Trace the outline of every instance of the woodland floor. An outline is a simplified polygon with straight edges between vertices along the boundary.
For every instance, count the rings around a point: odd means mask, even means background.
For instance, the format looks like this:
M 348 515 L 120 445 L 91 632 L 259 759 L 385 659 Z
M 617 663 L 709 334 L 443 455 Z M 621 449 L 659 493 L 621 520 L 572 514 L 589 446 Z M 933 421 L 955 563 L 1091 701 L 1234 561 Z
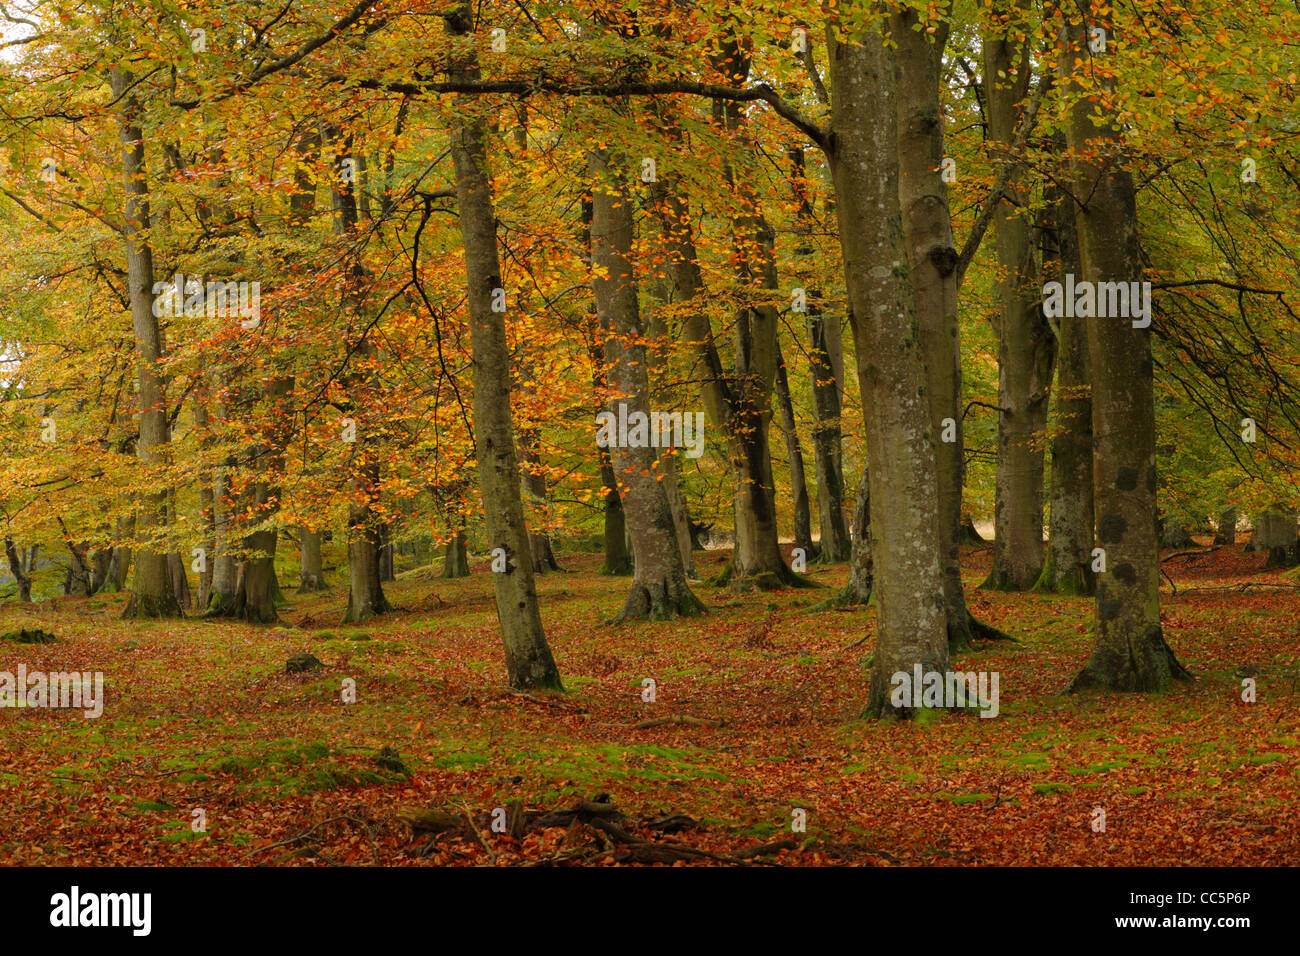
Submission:
M 662 856 L 710 864 L 744 847 L 792 839 L 794 847 L 760 857 L 779 864 L 1300 864 L 1299 591 L 1260 588 L 1292 582 L 1237 546 L 1199 555 L 1166 557 L 1163 618 L 1166 637 L 1198 680 L 1161 696 L 1062 696 L 1061 692 L 1089 653 L 1092 600 L 978 591 L 989 552 L 966 552 L 970 604 L 976 615 L 1018 637 L 956 658 L 954 669 L 1000 672 L 1001 712 L 995 720 L 944 712 L 920 723 L 860 721 L 874 611 L 798 613 L 829 592 L 789 591 L 747 596 L 700 586 L 711 614 L 698 620 L 616 627 L 598 625 L 618 609 L 628 580 L 599 577 L 595 555 L 564 556 L 569 571 L 539 578 L 544 622 L 569 693 L 556 697 L 515 695 L 506 690 L 487 563 L 475 562 L 471 578 L 448 582 L 417 570 L 386 587 L 400 611 L 360 627 L 337 626 L 345 591 L 290 598 L 280 628 L 222 622 L 123 623 L 119 595 L 0 610 L 0 631 L 41 625 L 63 640 L 49 645 L 0 645 L 0 669 L 103 670 L 108 704 L 100 720 L 57 710 L 0 710 L 0 862 L 15 864 L 447 864 L 600 863 L 657 859 L 588 822 L 530 825 L 521 841 L 489 832 L 490 810 L 518 798 L 528 810 L 563 809 L 601 792 L 626 815 L 621 830 L 634 838 L 695 848 Z M 433 806 L 468 812 L 443 833 L 416 831 L 396 817 L 401 809 Z M 725 720 L 723 728 L 673 724 L 634 730 L 638 720 L 674 714 Z M 320 657 L 326 669 L 297 677 L 284 674 L 285 659 L 302 650 Z M 382 746 L 397 750 L 410 776 L 375 765 Z M 646 821 L 683 813 L 695 823 L 655 832 Z M 1240 701 L 1242 670 L 1258 677 L 1258 703 Z M 817 582 L 837 586 L 847 574 L 844 566 L 812 573 Z M 726 556 L 714 551 L 699 557 L 702 574 L 714 573 Z M 807 810 L 807 833 L 791 834 L 792 809 Z M 356 680 L 357 704 L 339 702 L 345 677 Z M 658 702 L 640 700 L 645 676 L 658 681 Z M 191 809 L 206 812 L 207 832 L 191 830 Z M 1090 828 L 1097 806 L 1106 809 L 1106 832 Z

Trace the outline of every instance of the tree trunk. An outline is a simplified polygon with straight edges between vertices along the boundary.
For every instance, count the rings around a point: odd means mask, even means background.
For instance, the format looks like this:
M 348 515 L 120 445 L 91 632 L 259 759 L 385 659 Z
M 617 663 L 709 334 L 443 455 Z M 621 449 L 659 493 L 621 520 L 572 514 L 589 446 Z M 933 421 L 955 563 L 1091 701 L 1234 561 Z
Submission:
M 381 555 L 382 543 L 370 504 L 375 493 L 373 480 L 376 469 L 364 462 L 352 484 L 353 493 L 362 495 L 364 503 L 350 505 L 348 521 L 349 600 L 342 623 L 362 623 L 391 609 L 382 588 L 381 571 Z
M 604 562 L 599 573 L 603 575 L 624 576 L 632 574 L 633 570 L 630 550 L 627 543 L 626 521 L 616 475 L 606 449 L 599 449 L 602 483 L 605 490 L 603 531 L 604 543 Z
M 837 595 L 813 607 L 812 611 L 826 610 L 834 608 L 865 605 L 870 602 L 873 590 L 873 566 L 870 536 L 870 491 L 868 471 L 865 465 L 858 494 L 851 531 L 850 575 L 846 585 Z
M 278 540 L 278 532 L 273 528 L 261 528 L 243 538 L 243 549 L 245 556 L 239 565 L 235 587 L 234 616 L 251 623 L 268 624 L 278 621 L 276 609 L 276 587 L 274 561 Z M 250 488 L 250 501 L 244 511 L 252 514 L 254 523 L 268 520 L 274 506 L 268 502 L 269 486 L 259 481 Z
M 464 112 L 453 123 L 450 136 L 467 278 L 471 339 L 476 450 L 489 550 L 501 549 L 508 561 L 506 572 L 492 574 L 510 684 L 517 688 L 548 687 L 562 690 L 561 679 L 542 628 L 524 518 L 510 404 L 510 355 L 503 313 L 492 311 L 493 292 L 502 287 L 487 152 L 487 132 L 473 105 L 461 99 L 457 104 Z M 480 77 L 476 54 L 469 52 L 448 66 L 450 80 L 475 81 Z M 463 3 L 446 16 L 450 34 L 461 37 L 473 31 L 471 8 Z
M 1096 580 L 1092 569 L 1094 536 L 1092 408 L 1086 319 L 1065 315 L 1059 319 L 1056 390 L 1051 447 L 1051 477 L 1049 546 L 1046 565 L 1035 589 L 1070 595 L 1094 595 Z M 1054 226 L 1044 231 L 1044 270 L 1053 280 L 1063 282 L 1066 274 L 1082 275 L 1073 199 L 1055 189 L 1053 197 Z M 1065 153 L 1064 136 L 1058 142 L 1059 152 Z
M 535 430 L 529 429 L 521 437 L 519 452 L 523 471 L 524 484 L 538 514 L 544 517 L 548 507 L 548 491 L 537 448 L 538 436 Z M 549 535 L 544 531 L 530 531 L 530 552 L 535 574 L 542 574 L 559 569 L 553 550 Z
M 857 499 L 852 527 L 852 551 L 850 565 L 850 576 L 845 595 L 847 603 L 866 604 L 871 598 L 874 581 L 870 531 L 870 484 L 865 466 Z
M 897 158 L 902 222 L 926 376 L 925 385 L 937 474 L 937 550 L 941 561 L 949 646 L 952 651 L 968 648 L 976 637 L 1005 638 L 1001 631 L 976 623 L 968 611 L 961 574 L 959 532 L 961 528 L 964 452 L 962 425 L 960 331 L 958 319 L 958 253 L 955 247 L 945 185 L 941 173 L 944 152 L 940 92 L 942 51 L 949 31 L 946 22 L 937 24 L 933 37 L 923 29 L 913 8 L 895 7 L 890 20 L 892 37 L 897 44 Z
M 191 605 L 191 592 L 186 571 L 187 563 L 183 554 L 173 551 L 168 554 L 168 567 L 173 591 L 176 596 L 177 603 L 182 610 L 188 610 Z
M 198 583 L 195 599 L 195 607 L 202 614 L 210 604 L 215 548 L 215 519 L 213 469 L 209 462 L 210 450 L 213 444 L 213 437 L 210 430 L 211 418 L 208 405 L 210 398 L 206 376 L 200 380 L 193 402 L 192 415 L 195 430 L 199 437 L 201 461 L 198 472 L 199 523 L 202 531 L 201 547 L 204 559 L 198 572 Z
M 560 569 L 552 545 L 549 535 L 545 531 L 530 532 L 531 557 L 535 573 L 542 574 Z M 536 494 L 534 490 L 530 488 L 530 493 Z
M 468 561 L 467 537 L 463 527 L 455 530 L 447 542 L 445 552 L 442 578 L 453 578 L 468 577 L 470 573 Z
M 117 545 L 113 548 L 107 580 L 107 585 L 113 592 L 120 592 L 125 589 L 133 557 L 132 548 L 126 545 Z M 118 518 L 116 536 L 119 541 L 130 541 L 134 538 L 136 519 L 134 511 Z
M 802 549 L 807 559 L 816 555 L 811 534 L 811 513 L 806 481 L 803 454 L 795 420 L 785 361 L 778 344 L 777 349 L 778 365 L 776 375 L 776 389 L 781 415 L 781 424 L 790 463 L 794 519 L 794 547 Z
M 380 582 L 392 582 L 396 581 L 395 566 L 395 556 L 392 522 L 385 522 L 380 527 Z
M 948 671 L 948 640 L 943 568 L 938 550 L 937 468 L 926 388 L 926 370 L 909 276 L 899 201 L 896 98 L 893 58 L 877 29 L 860 28 L 850 42 L 831 41 L 832 137 L 828 144 L 865 422 L 877 631 L 866 716 L 910 712 L 891 701 L 891 679 L 897 673 Z
M 1094 432 L 1094 496 L 1099 546 L 1104 549 L 1106 564 L 1098 579 L 1093 653 L 1071 685 L 1071 690 L 1098 687 L 1112 690 L 1147 691 L 1168 689 L 1174 680 L 1189 677 L 1164 639 L 1160 622 L 1158 542 L 1156 538 L 1156 459 L 1153 378 L 1150 332 L 1121 317 L 1088 320 Z M 1075 197 L 1086 197 L 1086 205 L 1076 211 L 1084 280 L 1122 282 L 1143 280 L 1134 178 L 1123 165 L 1122 145 L 1111 110 L 1097 101 L 1106 91 L 1098 88 L 1085 45 L 1085 29 L 1093 24 L 1090 0 L 1083 0 L 1064 14 L 1060 71 L 1072 103 L 1066 127 Z M 1075 70 L 1088 75 L 1088 96 L 1074 77 Z M 1101 127 L 1090 119 L 1099 109 L 1102 114 Z M 1113 38 L 1113 24 L 1101 22 Z
M 158 320 L 153 311 L 154 272 L 151 246 L 147 236 L 150 220 L 143 134 L 137 118 L 141 107 L 133 93 L 134 76 L 117 68 L 110 70 L 110 87 L 119 104 L 119 134 L 125 203 L 123 226 L 130 308 L 137 353 L 137 399 L 139 411 L 139 435 L 136 443 L 137 455 L 146 471 L 165 463 L 170 439 L 163 376 L 158 366 L 163 352 Z M 123 618 L 158 618 L 183 616 L 172 588 L 165 545 L 167 492 L 150 490 L 143 495 L 137 521 L 138 548 L 130 597 L 124 610 Z
M 213 509 L 214 523 L 213 530 L 214 552 L 209 556 L 212 572 L 208 602 L 202 613 L 213 616 L 227 616 L 235 614 L 236 597 L 238 584 L 238 564 L 232 552 L 233 543 L 232 513 L 229 482 L 229 465 L 217 465 L 213 472 Z
M 1044 560 L 1043 533 L 1044 440 L 1049 402 L 1054 341 L 1043 314 L 1041 284 L 1031 237 L 1031 223 L 1025 212 L 1031 199 L 1019 160 L 1013 157 L 1014 171 L 993 219 L 1000 277 L 997 283 L 999 306 L 995 322 L 998 336 L 998 437 L 995 500 L 995 529 L 992 568 L 984 587 L 1018 592 L 1032 588 L 1041 574 Z M 1030 52 L 1014 22 L 1007 30 L 984 37 L 985 85 L 990 140 L 1000 149 L 1010 150 L 1026 99 L 1031 72 L 1024 63 Z
M 820 313 L 809 318 L 810 362 L 815 413 L 813 439 L 817 487 L 819 528 L 819 560 L 826 563 L 842 562 L 853 550 L 844 518 L 844 480 L 843 476 L 840 383 L 834 372 L 835 361 L 831 353 L 832 339 L 827 333 L 832 320 Z
M 304 525 L 299 528 L 300 544 L 300 592 L 319 592 L 327 589 L 323 573 L 322 547 L 324 535 L 322 530 L 309 528 Z
M 1300 544 L 1297 540 L 1297 512 L 1275 503 L 1261 515 L 1251 540 L 1252 550 L 1268 552 L 1264 570 L 1292 567 L 1300 562 Z
M 88 545 L 73 541 L 63 520 L 59 517 L 58 522 L 63 534 L 65 545 L 69 552 L 69 564 L 65 584 L 65 595 L 83 597 L 89 596 L 91 592 L 91 582 L 92 572 L 88 556 L 89 550 Z
M 19 601 L 25 603 L 31 603 L 32 581 L 29 568 L 11 536 L 6 535 L 4 539 L 6 555 L 11 573 L 15 579 L 17 587 L 17 596 Z
M 649 382 L 646 362 L 645 329 L 639 312 L 633 262 L 634 207 L 626 185 L 627 175 L 622 161 L 596 149 L 588 155 L 589 172 L 593 180 L 591 240 L 592 287 L 603 333 L 605 362 L 615 395 L 606 406 L 616 422 L 650 421 Z M 659 454 L 646 431 L 643 441 L 634 440 L 629 427 L 627 436 L 614 435 L 607 445 L 619 485 L 620 496 L 635 555 L 633 580 L 627 599 L 615 621 L 643 619 L 659 620 L 698 614 L 704 608 L 687 583 L 675 526 L 660 473 Z
M 960 545 L 979 547 L 988 543 L 977 530 L 970 514 L 963 514 L 962 521 L 959 531 L 958 538 Z
M 851 544 L 843 513 L 844 486 L 842 469 L 841 396 L 842 357 L 838 355 L 841 345 L 838 335 L 831 334 L 839 325 L 822 314 L 820 291 L 806 287 L 809 364 L 814 411 L 813 440 L 815 472 L 817 487 L 819 533 L 818 560 L 824 563 L 839 563 L 850 556 Z M 800 145 L 789 150 L 797 211 L 796 227 L 801 237 L 807 236 L 815 227 L 806 179 L 804 150 Z M 812 256 L 813 248 L 802 238 L 794 254 L 799 257 Z
M 1214 545 L 1232 545 L 1236 543 L 1236 526 L 1238 518 L 1238 512 L 1236 507 L 1229 507 L 1220 512 L 1214 540 Z
M 91 559 L 92 569 L 90 593 L 95 594 L 101 591 L 107 584 L 112 563 L 113 548 L 101 548 L 94 551 Z
M 727 432 L 735 491 L 734 500 L 735 551 L 724 575 L 735 590 L 811 586 L 788 568 L 780 549 L 769 438 L 771 402 L 780 360 L 778 348 L 779 313 L 772 305 L 759 305 L 739 310 L 734 325 L 735 374 L 730 383 L 730 418 Z M 723 177 L 742 200 L 741 210 L 730 217 L 737 284 L 753 292 L 774 292 L 780 288 L 776 270 L 775 233 L 763 214 L 751 183 L 724 161 Z M 742 86 L 751 72 L 750 53 L 729 35 L 714 63 L 728 74 L 733 85 Z M 715 119 L 744 146 L 750 143 L 746 132 L 747 112 L 741 103 L 714 101 Z
M 695 566 L 690 529 L 690 514 L 681 483 L 681 469 L 679 455 L 666 455 L 661 458 L 661 467 L 663 474 L 663 484 L 666 492 L 686 576 L 690 580 L 699 580 Z M 650 337 L 664 349 L 670 348 L 667 329 L 657 309 L 647 317 L 647 327 Z M 661 300 L 668 302 L 672 300 L 671 283 L 663 283 L 667 288 Z
M 342 623 L 362 623 L 391 609 L 382 587 L 384 534 L 381 519 L 375 506 L 379 498 L 381 467 L 375 430 L 367 427 L 362 405 L 350 400 L 347 408 L 356 430 L 348 487 L 347 549 L 349 565 L 349 599 Z M 354 235 L 359 224 L 355 183 L 348 177 L 338 177 L 332 188 L 335 234 L 346 237 Z M 358 317 L 364 307 L 363 285 L 366 271 L 358 258 L 354 258 L 349 267 L 349 283 L 343 294 L 343 309 Z M 350 330 L 348 334 L 357 336 L 350 352 L 363 359 L 373 356 L 376 348 L 365 332 Z M 365 385 L 361 375 L 355 375 L 344 383 L 353 388 Z M 343 144 L 351 142 L 333 128 L 330 133 Z
M 1172 517 L 1161 522 L 1160 535 L 1160 541 L 1161 547 L 1178 549 L 1194 547 L 1196 543 L 1188 529 L 1185 522 L 1175 517 Z

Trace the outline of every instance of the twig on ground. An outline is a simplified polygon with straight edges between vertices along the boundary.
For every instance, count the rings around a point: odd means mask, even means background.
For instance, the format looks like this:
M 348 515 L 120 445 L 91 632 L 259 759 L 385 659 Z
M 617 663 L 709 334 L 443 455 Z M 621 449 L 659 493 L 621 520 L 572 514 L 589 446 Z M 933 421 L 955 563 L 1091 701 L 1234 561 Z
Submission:
M 461 809 L 465 819 L 472 833 L 488 855 L 490 865 L 496 865 L 496 855 L 484 838 L 473 821 L 469 807 L 465 804 L 461 804 Z

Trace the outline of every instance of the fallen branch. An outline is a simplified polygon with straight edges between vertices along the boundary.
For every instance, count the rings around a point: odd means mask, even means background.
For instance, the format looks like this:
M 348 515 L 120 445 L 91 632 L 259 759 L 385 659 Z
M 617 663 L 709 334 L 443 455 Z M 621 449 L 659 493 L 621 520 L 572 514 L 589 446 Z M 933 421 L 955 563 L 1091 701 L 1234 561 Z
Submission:
M 725 721 L 718 719 L 699 718 L 688 715 L 679 715 L 675 714 L 662 717 L 643 720 L 634 725 L 634 729 L 646 729 L 666 725 L 683 725 L 719 728 L 725 726 Z
M 460 819 L 457 814 L 442 809 L 430 808 L 401 808 L 395 814 L 396 818 L 410 826 L 413 830 L 437 833 L 460 828 Z
M 302 831 L 294 836 L 250 851 L 244 855 L 244 860 L 267 850 L 300 842 L 315 830 L 330 823 L 344 821 L 349 821 L 357 823 L 364 827 L 368 827 L 366 821 L 347 815 L 341 815 L 323 820 Z
M 1175 552 L 1161 559 L 1161 563 L 1181 557 L 1186 557 L 1188 558 L 1203 555 L 1212 554 L 1223 547 L 1220 545 L 1204 549 L 1196 550 L 1188 550 Z
M 1179 593 L 1183 594 L 1218 593 L 1243 593 L 1251 589 L 1261 589 L 1283 591 L 1300 591 L 1300 585 L 1292 585 L 1276 584 L 1265 582 L 1243 582 L 1242 584 L 1230 586 L 1193 588 L 1185 589 Z
M 580 705 L 565 701 L 551 701 L 521 692 L 509 692 L 506 696 L 516 697 L 528 702 L 576 714 L 585 714 L 589 712 Z

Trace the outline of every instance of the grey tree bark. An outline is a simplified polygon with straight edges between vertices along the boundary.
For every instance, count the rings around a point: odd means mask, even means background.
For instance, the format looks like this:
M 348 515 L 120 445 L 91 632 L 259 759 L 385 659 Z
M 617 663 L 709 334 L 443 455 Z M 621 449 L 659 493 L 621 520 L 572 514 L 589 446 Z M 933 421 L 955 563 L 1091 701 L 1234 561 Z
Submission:
M 1049 525 L 1049 545 L 1046 563 L 1035 590 L 1074 595 L 1095 594 L 1095 574 L 1092 569 L 1094 536 L 1092 409 L 1086 319 L 1065 315 L 1058 320 L 1056 378 L 1051 441 L 1051 479 Z M 1063 282 L 1066 274 L 1082 276 L 1073 199 L 1056 189 L 1052 198 L 1052 226 L 1044 231 L 1043 249 L 1044 277 Z M 1058 142 L 1062 155 L 1066 149 L 1063 135 Z
M 1157 489 L 1153 373 L 1150 332 L 1121 317 L 1089 320 L 1088 331 L 1092 384 L 1094 451 L 1094 488 L 1098 545 L 1105 550 L 1106 569 L 1098 575 L 1093 653 L 1071 685 L 1071 690 L 1090 688 L 1129 691 L 1167 690 L 1175 679 L 1190 679 L 1164 638 L 1160 620 L 1156 493 Z M 1128 169 L 1114 115 L 1099 94 L 1089 59 L 1100 54 L 1086 50 L 1086 28 L 1098 23 L 1113 38 L 1113 24 L 1093 15 L 1093 0 L 1082 0 L 1062 13 L 1059 65 L 1061 79 L 1072 101 L 1066 125 L 1075 197 L 1087 197 L 1076 216 L 1085 281 L 1131 282 L 1143 280 L 1134 180 Z M 1088 75 L 1090 95 L 1081 95 L 1075 72 Z M 1100 110 L 1099 125 L 1090 117 Z
M 600 571 L 601 575 L 625 576 L 633 573 L 631 554 L 627 540 L 627 529 L 618 482 L 608 451 L 602 448 L 597 450 L 600 456 L 602 484 L 605 490 L 603 531 L 604 549 L 604 561 Z
M 843 512 L 844 486 L 841 443 L 842 439 L 841 416 L 842 360 L 837 318 L 825 316 L 822 310 L 820 290 L 806 287 L 810 377 L 814 411 L 813 444 L 819 527 L 818 560 L 824 563 L 839 563 L 851 555 L 851 543 Z M 813 250 L 806 237 L 815 226 L 807 182 L 804 149 L 798 145 L 789 150 L 797 209 L 796 226 L 800 239 L 795 256 L 810 256 Z
M 299 528 L 300 558 L 300 569 L 299 592 L 316 592 L 326 590 L 327 586 L 324 578 L 322 549 L 324 534 L 323 529 L 312 529 L 303 524 Z
M 125 248 L 129 302 L 137 354 L 137 399 L 139 410 L 139 436 L 136 443 L 137 455 L 146 469 L 165 463 L 170 439 L 164 380 L 158 365 L 163 353 L 159 323 L 153 311 L 154 272 L 152 250 L 147 234 L 150 218 L 143 131 L 139 123 L 140 103 L 131 91 L 135 76 L 116 67 L 109 72 L 110 86 L 118 105 L 119 134 L 123 188 L 126 195 L 122 232 Z M 150 489 L 142 497 L 136 524 L 137 547 L 131 593 L 123 613 L 123 618 L 162 618 L 183 616 L 172 587 L 166 544 L 167 492 Z
M 107 577 L 106 586 L 114 592 L 121 592 L 125 588 L 133 556 L 132 549 L 126 545 L 118 545 L 113 548 Z M 116 536 L 118 541 L 131 541 L 134 536 L 136 520 L 134 511 L 118 518 L 116 524 Z
M 451 122 L 450 149 L 454 163 L 460 227 L 465 251 L 473 369 L 473 401 L 476 451 L 489 551 L 500 549 L 507 559 L 506 572 L 493 574 L 497 608 L 504 646 L 509 683 L 515 688 L 562 688 L 562 683 L 542 627 L 531 562 L 528 532 L 524 518 L 510 404 L 510 356 L 503 313 L 492 311 L 494 292 L 502 287 L 487 150 L 487 132 L 472 103 L 458 99 L 459 116 Z M 448 30 L 454 37 L 472 33 L 474 23 L 469 4 L 460 4 L 445 16 Z M 480 76 L 476 54 L 469 51 L 449 64 L 449 78 L 474 81 Z
M 1046 427 L 1055 343 L 1041 307 L 1042 284 L 1028 217 L 1023 213 L 1030 198 L 1018 158 L 1008 158 L 1014 170 L 993 220 L 1000 275 L 997 285 L 999 305 L 995 321 L 998 336 L 999 404 L 993 565 L 984 587 L 1013 591 L 1030 590 L 1038 580 L 1043 568 L 1043 501 Z M 996 4 L 995 11 L 1010 19 L 1006 26 L 990 32 L 983 40 L 985 85 L 990 140 L 1000 149 L 1010 150 L 1025 105 L 1031 77 L 1030 52 L 1023 38 L 1025 0 L 1010 0 Z
M 850 572 L 846 585 L 834 596 L 810 608 L 810 612 L 820 611 L 843 607 L 867 605 L 872 598 L 874 579 L 870 534 L 870 488 L 868 468 L 864 465 L 852 523 L 850 527 L 851 541 Z
M 210 602 L 215 550 L 215 519 L 213 470 L 208 461 L 208 454 L 213 442 L 210 430 L 211 418 L 208 405 L 210 398 L 205 381 L 200 384 L 193 398 L 192 416 L 195 430 L 200 436 L 201 463 L 198 474 L 199 522 L 203 535 L 199 546 L 202 550 L 204 560 L 198 573 L 198 582 L 195 594 L 195 608 L 201 613 L 206 610 Z
M 381 464 L 376 434 L 368 426 L 366 410 L 349 400 L 347 411 L 355 426 L 355 440 L 350 468 L 347 527 L 348 531 L 349 595 L 342 623 L 360 623 L 391 610 L 383 589 L 383 523 L 376 507 L 380 492 Z M 355 232 L 359 219 L 355 184 L 350 178 L 339 176 L 333 184 L 334 229 L 339 236 L 350 236 Z M 362 310 L 361 284 L 365 276 L 364 268 L 355 255 L 349 269 L 349 287 L 344 290 L 343 307 L 355 316 Z M 364 330 L 354 333 L 357 338 L 350 351 L 362 360 L 375 354 L 375 347 Z M 332 136 L 347 149 L 351 142 L 332 129 Z M 360 377 L 354 375 L 346 384 L 351 384 Z
M 467 538 L 464 527 L 456 529 L 447 542 L 444 557 L 443 578 L 453 578 L 468 577 L 470 573 L 468 561 Z
M 1265 569 L 1292 567 L 1300 563 L 1300 543 L 1297 539 L 1297 513 L 1295 509 L 1274 503 L 1260 516 L 1251 537 L 1251 550 L 1267 552 Z
M 897 159 L 902 221 L 926 375 L 926 389 L 937 472 L 937 548 L 942 562 L 948 638 L 951 651 L 968 648 L 976 637 L 1006 638 L 1002 632 L 973 620 L 967 606 L 961 574 L 959 538 L 961 529 L 964 456 L 961 396 L 960 326 L 958 321 L 959 255 L 955 247 L 946 188 L 941 172 L 944 154 L 942 114 L 940 104 L 941 61 L 948 34 L 947 22 L 937 23 L 933 36 L 924 29 L 915 9 L 894 6 L 889 22 L 891 37 L 896 46 L 897 110 Z
M 943 567 L 938 546 L 938 475 L 930 410 L 926 394 L 926 370 L 903 233 L 898 176 L 897 100 L 893 57 L 878 28 L 857 26 L 842 41 L 828 28 L 832 98 L 831 135 L 828 146 L 851 313 L 867 443 L 872 556 L 877 607 L 877 634 L 866 714 L 871 717 L 907 711 L 891 701 L 891 677 L 897 672 L 948 671 L 948 639 Z
M 690 515 L 682 484 L 681 461 L 678 455 L 666 455 L 661 458 L 661 468 L 664 476 L 663 481 L 676 533 L 684 569 L 688 580 L 698 580 L 691 543 L 690 528 Z M 647 330 L 655 345 L 666 350 L 671 346 L 668 331 L 660 313 L 656 310 L 647 315 Z M 662 282 L 664 289 L 661 299 L 667 302 L 672 300 L 671 283 Z
M 792 502 L 794 515 L 793 528 L 794 547 L 801 549 L 809 560 L 816 555 L 811 532 L 811 507 L 807 486 L 802 446 L 798 433 L 788 379 L 788 370 L 778 342 L 777 350 L 776 392 L 780 411 L 780 420 L 790 465 Z
M 591 239 L 592 288 L 603 333 L 606 371 L 615 395 L 607 405 L 616 420 L 650 419 L 649 384 L 644 341 L 646 333 L 638 305 L 633 255 L 634 209 L 627 185 L 625 162 L 599 149 L 588 153 L 589 173 L 593 181 Z M 608 447 L 635 556 L 633 579 L 624 607 L 614 620 L 660 619 L 699 614 L 704 608 L 687 583 L 675 526 L 659 469 L 657 448 L 614 441 Z

